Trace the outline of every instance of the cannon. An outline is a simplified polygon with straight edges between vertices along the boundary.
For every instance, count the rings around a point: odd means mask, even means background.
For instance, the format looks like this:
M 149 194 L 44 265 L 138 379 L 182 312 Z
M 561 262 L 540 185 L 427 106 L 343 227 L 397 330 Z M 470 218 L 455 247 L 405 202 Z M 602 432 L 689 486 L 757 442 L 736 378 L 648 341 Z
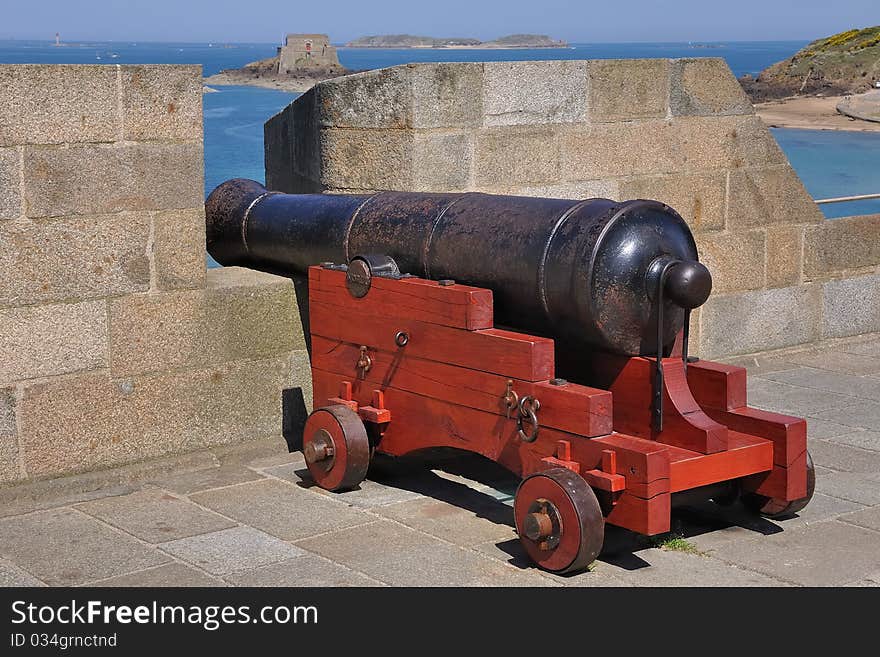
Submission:
M 651 536 L 669 531 L 672 505 L 685 500 L 741 501 L 772 519 L 796 513 L 809 502 L 815 485 L 804 420 L 751 408 L 746 403 L 746 371 L 741 368 L 699 359 L 687 354 L 690 312 L 708 300 L 712 274 L 699 261 L 695 241 L 685 221 L 671 207 L 656 201 L 569 200 L 466 193 L 451 194 L 394 192 L 355 195 L 281 194 L 250 180 L 234 179 L 216 187 L 206 202 L 207 250 L 221 265 L 238 265 L 292 277 L 307 276 L 312 379 L 315 404 L 298 445 L 317 485 L 340 492 L 359 485 L 375 455 L 400 456 L 431 447 L 453 447 L 492 459 L 522 478 L 514 500 L 514 521 L 524 549 L 538 566 L 557 573 L 583 569 L 601 552 L 606 522 Z

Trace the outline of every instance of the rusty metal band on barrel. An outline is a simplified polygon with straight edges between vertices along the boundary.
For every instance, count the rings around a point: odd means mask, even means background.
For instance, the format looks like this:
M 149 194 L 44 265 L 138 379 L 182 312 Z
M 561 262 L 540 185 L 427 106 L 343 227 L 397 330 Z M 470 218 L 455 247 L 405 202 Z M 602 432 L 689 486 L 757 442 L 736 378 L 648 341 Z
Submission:
M 591 201 L 591 199 L 586 199 L 570 207 L 563 212 L 554 224 L 544 245 L 538 268 L 538 289 L 542 306 L 545 312 L 545 316 L 552 321 L 551 315 L 545 289 L 545 275 L 546 263 L 554 237 L 564 224 L 571 216 L 574 212 L 582 207 Z
M 423 265 L 424 275 L 426 279 L 430 279 L 430 275 L 429 258 L 430 248 L 435 231 L 449 209 L 463 198 L 466 195 L 464 194 L 458 196 L 445 206 L 441 210 L 433 221 L 430 230 L 427 235 L 423 249 Z
M 247 239 L 247 228 L 248 222 L 252 209 L 266 197 L 279 194 L 280 192 L 268 191 L 256 197 L 248 206 L 244 213 L 243 219 L 241 223 L 241 234 L 242 242 L 245 248 L 245 252 L 250 255 Z

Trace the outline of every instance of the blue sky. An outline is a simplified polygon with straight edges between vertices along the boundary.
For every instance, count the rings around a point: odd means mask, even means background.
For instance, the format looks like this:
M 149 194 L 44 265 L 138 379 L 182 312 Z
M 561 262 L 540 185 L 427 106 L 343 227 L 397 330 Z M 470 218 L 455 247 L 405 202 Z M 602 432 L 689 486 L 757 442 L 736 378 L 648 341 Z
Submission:
M 279 42 L 283 32 L 327 32 L 335 43 L 368 34 L 411 33 L 435 36 L 462 36 L 489 39 L 509 33 L 543 33 L 574 42 L 634 41 L 789 40 L 817 38 L 846 29 L 880 24 L 880 0 L 718 0 L 580 0 L 371 0 L 0 0 L 0 38 L 49 39 L 59 30 L 66 40 L 114 40 Z

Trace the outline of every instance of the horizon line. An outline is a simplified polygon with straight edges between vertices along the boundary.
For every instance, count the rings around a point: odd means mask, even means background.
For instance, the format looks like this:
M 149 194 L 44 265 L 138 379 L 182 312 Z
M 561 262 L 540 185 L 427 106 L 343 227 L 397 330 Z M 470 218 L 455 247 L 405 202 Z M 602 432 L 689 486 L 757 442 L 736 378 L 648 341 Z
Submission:
M 697 39 L 662 41 L 640 40 L 625 41 L 605 40 L 583 41 L 565 41 L 569 45 L 618 44 L 717 44 L 740 43 L 780 43 L 805 41 L 809 38 L 773 39 Z M 258 41 L 234 41 L 224 40 L 202 41 L 161 40 L 145 39 L 61 39 L 60 43 L 72 45 L 95 43 L 132 43 L 203 45 L 267 45 L 278 46 L 278 42 Z M 0 41 L 21 41 L 44 42 L 51 45 L 55 42 L 55 38 L 9 37 L 0 36 Z M 414 48 L 410 47 L 394 48 L 368 47 L 353 47 L 357 49 L 372 50 L 395 49 L 446 49 L 442 47 L 432 48 L 426 47 Z M 508 48 L 512 49 L 527 49 L 531 50 L 540 49 L 554 50 L 560 47 L 540 47 Z M 346 47 L 346 42 L 335 42 L 331 41 L 331 45 L 338 47 Z M 366 37 L 354 37 L 357 39 Z

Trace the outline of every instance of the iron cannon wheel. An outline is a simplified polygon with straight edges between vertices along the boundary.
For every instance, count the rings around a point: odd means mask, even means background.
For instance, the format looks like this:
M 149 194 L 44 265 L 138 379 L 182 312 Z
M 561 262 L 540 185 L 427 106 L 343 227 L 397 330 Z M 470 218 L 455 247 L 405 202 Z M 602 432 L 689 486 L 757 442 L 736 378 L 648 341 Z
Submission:
M 751 510 L 769 519 L 779 519 L 788 517 L 802 510 L 810 501 L 814 493 L 815 485 L 815 474 L 814 465 L 810 453 L 807 452 L 806 462 L 807 468 L 807 493 L 805 497 L 792 501 L 787 501 L 752 493 L 743 495 L 741 499 L 744 505 Z
M 332 405 L 317 409 L 310 414 L 306 422 L 303 437 L 303 451 L 309 471 L 317 484 L 326 490 L 335 491 L 347 490 L 355 487 L 365 478 L 370 460 L 370 445 L 365 426 L 356 412 L 343 405 Z
M 598 501 L 592 489 L 581 476 L 565 468 L 554 468 L 527 476 L 520 484 L 515 495 L 514 508 L 516 527 L 521 543 L 531 559 L 543 569 L 558 573 L 574 572 L 586 568 L 600 553 L 604 540 L 604 518 Z

